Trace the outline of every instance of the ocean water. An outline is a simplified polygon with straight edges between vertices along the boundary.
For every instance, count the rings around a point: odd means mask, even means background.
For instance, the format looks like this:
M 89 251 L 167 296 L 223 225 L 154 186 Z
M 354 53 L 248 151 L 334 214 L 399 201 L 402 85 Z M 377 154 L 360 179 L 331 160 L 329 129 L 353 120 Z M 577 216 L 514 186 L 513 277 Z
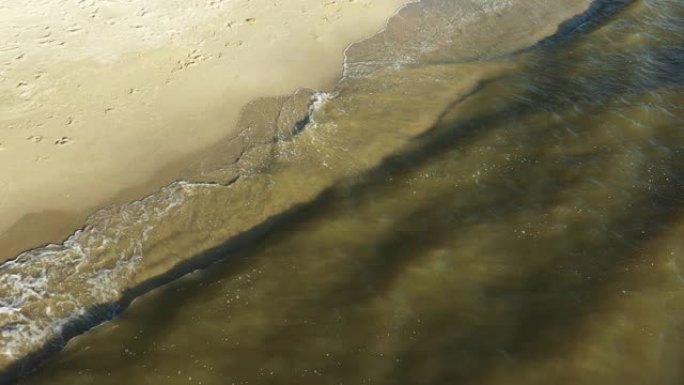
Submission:
M 256 101 L 243 113 L 244 136 L 208 155 L 196 180 L 177 183 L 146 199 L 99 212 L 67 243 L 31 251 L 0 267 L 0 354 L 14 359 L 38 352 L 10 369 L 26 384 L 241 384 L 254 383 L 291 384 L 453 384 L 682 384 L 684 305 L 684 244 L 681 208 L 684 201 L 684 3 L 667 0 L 599 1 L 589 2 L 428 0 L 408 6 L 378 35 L 347 49 L 344 77 L 336 89 L 326 94 L 303 91 L 294 96 Z M 73 339 L 34 373 L 31 369 L 39 357 L 64 345 L 68 339 L 124 310 L 117 318 Z M 231 145 L 245 149 L 236 157 L 221 157 Z

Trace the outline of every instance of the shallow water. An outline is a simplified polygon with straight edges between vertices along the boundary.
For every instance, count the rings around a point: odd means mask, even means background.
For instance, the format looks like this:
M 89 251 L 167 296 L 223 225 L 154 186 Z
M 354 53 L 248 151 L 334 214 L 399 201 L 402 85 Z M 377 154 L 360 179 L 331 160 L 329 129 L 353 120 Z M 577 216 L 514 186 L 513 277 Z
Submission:
M 154 243 L 153 254 L 190 255 L 221 238 L 227 242 L 209 257 L 217 263 L 137 299 L 119 318 L 71 341 L 65 350 L 21 383 L 30 384 L 248 384 L 365 384 L 682 384 L 684 305 L 684 223 L 681 210 L 684 199 L 684 6 L 680 1 L 650 0 L 597 2 L 584 16 L 564 25 L 557 34 L 528 49 L 524 25 L 504 8 L 470 9 L 469 4 L 434 0 L 410 7 L 381 35 L 349 50 L 344 80 L 333 97 L 319 106 L 302 132 L 244 155 L 251 173 L 221 169 L 224 179 L 241 178 L 231 185 L 176 185 L 183 202 L 152 213 L 175 223 L 141 230 Z M 229 238 L 231 232 L 268 218 L 269 224 L 241 243 Z M 539 13 L 520 13 L 531 20 L 548 16 L 531 1 Z M 472 24 L 452 22 L 474 15 Z M 261 119 L 258 103 L 253 120 Z

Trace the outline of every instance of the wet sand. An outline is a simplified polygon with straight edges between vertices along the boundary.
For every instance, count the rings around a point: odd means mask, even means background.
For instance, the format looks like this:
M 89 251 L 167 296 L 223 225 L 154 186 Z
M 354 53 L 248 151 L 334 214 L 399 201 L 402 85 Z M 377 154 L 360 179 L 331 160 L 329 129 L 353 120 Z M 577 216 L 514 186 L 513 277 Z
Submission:
M 236 135 L 235 125 L 240 108 L 256 97 L 291 93 L 299 87 L 323 89 L 332 85 L 341 72 L 344 47 L 381 29 L 384 21 L 402 5 L 404 0 L 312 1 L 217 1 L 190 4 L 183 1 L 154 1 L 139 5 L 124 1 L 108 3 L 34 0 L 26 2 L 5 2 L 0 7 L 0 200 L 0 261 L 16 256 L 21 251 L 51 242 L 60 242 L 84 223 L 86 216 L 103 205 L 137 199 L 193 172 L 192 165 L 211 145 Z

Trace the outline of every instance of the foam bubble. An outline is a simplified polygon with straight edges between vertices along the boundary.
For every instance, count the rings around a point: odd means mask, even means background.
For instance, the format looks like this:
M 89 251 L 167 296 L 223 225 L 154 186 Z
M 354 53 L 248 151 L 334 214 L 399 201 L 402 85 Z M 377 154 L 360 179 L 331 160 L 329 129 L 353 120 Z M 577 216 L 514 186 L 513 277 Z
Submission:
M 53 244 L 25 252 L 0 266 L 0 354 L 11 357 L 20 357 L 41 348 L 48 342 L 60 339 L 65 327 L 85 315 L 90 307 L 113 304 L 120 299 L 131 277 L 136 271 L 144 256 L 144 249 L 153 228 L 171 215 L 194 190 L 205 187 L 186 183 L 175 183 L 142 200 L 100 210 L 89 218 L 86 226 L 72 235 L 63 244 Z

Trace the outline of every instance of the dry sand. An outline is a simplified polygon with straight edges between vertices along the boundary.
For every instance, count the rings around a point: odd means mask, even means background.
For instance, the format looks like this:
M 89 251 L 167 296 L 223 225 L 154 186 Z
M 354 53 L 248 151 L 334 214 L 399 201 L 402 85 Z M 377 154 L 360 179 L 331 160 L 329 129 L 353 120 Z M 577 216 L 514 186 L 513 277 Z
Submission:
M 137 198 L 181 176 L 184 160 L 234 133 L 234 127 L 240 108 L 255 97 L 290 93 L 299 87 L 328 88 L 340 74 L 344 47 L 382 28 L 384 21 L 407 1 L 403 0 L 113 0 L 105 2 L 90 0 L 4 0 L 0 6 L 0 261 L 12 257 L 22 250 L 60 240 L 74 230 L 91 210 L 114 201 Z

